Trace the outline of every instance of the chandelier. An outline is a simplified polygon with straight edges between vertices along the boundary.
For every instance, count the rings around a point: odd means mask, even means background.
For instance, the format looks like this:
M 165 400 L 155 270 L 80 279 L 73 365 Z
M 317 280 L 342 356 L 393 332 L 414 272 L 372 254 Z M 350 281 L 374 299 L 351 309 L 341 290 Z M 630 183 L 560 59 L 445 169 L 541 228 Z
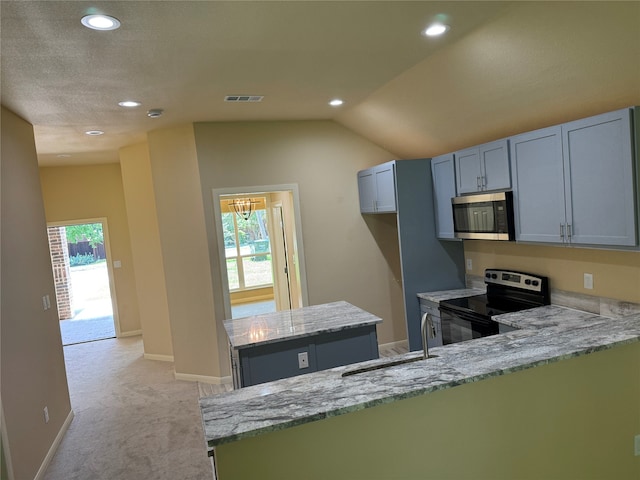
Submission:
M 242 218 L 246 221 L 249 219 L 254 210 L 254 206 L 259 202 L 253 200 L 249 198 L 238 198 L 229 202 L 229 206 L 234 210 L 238 217 Z

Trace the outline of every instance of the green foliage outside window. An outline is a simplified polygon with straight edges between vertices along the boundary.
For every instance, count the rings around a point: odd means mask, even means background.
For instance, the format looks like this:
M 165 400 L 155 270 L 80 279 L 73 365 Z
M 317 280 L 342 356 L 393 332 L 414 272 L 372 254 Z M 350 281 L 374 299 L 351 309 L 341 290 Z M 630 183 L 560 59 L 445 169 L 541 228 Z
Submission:
M 87 224 L 67 226 L 65 228 L 68 243 L 75 243 L 84 241 L 88 241 L 92 248 L 95 248 L 98 244 L 102 244 L 104 240 L 102 225 L 101 223 L 96 223 L 92 224 Z

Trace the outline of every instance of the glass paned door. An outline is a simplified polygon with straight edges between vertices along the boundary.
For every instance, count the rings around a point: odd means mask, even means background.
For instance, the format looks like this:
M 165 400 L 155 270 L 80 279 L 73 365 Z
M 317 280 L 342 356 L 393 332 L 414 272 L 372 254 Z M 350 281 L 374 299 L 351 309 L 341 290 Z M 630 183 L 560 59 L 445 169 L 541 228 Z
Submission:
M 256 206 L 247 219 L 235 213 L 228 200 L 221 201 L 223 207 L 227 206 L 226 211 L 222 211 L 222 219 L 229 286 L 229 291 L 238 291 L 246 289 L 269 286 L 273 285 L 273 277 L 271 259 L 271 246 L 267 227 L 266 204 L 266 198 L 255 199 Z

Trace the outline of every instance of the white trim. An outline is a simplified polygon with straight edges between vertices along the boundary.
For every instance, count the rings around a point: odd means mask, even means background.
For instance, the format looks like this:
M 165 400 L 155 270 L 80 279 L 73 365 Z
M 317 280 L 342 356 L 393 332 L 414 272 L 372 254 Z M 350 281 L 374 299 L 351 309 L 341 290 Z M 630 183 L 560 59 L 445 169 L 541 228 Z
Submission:
M 398 347 L 403 348 L 407 348 L 408 350 L 408 340 L 400 340 L 402 341 L 388 342 L 390 343 L 381 344 L 379 345 L 379 349 L 390 349 Z
M 120 335 L 119 333 L 118 338 L 128 337 L 142 335 L 142 331 L 141 329 L 139 330 L 133 330 L 125 332 L 120 332 Z
M 231 306 L 226 265 L 226 258 L 225 254 L 223 232 L 220 227 L 222 220 L 220 205 L 220 196 L 224 195 L 270 193 L 291 191 L 293 199 L 293 209 L 295 228 L 296 245 L 298 256 L 298 268 L 300 276 L 299 280 L 303 306 L 308 306 L 308 298 L 305 259 L 303 244 L 302 225 L 300 209 L 299 192 L 297 184 L 278 184 L 278 185 L 239 187 L 216 188 L 212 189 L 214 216 L 215 223 L 214 226 L 218 249 L 218 258 L 220 263 L 221 283 L 223 298 L 223 304 L 225 312 L 225 318 L 232 318 Z
M 181 373 L 175 372 L 174 374 L 176 380 L 180 380 L 205 383 L 217 385 L 228 384 L 232 383 L 232 376 L 219 377 L 198 375 Z
M 174 357 L 173 355 L 169 355 L 153 354 L 144 353 L 143 356 L 144 359 L 151 360 L 159 361 L 174 362 Z
M 74 413 L 71 409 L 65 421 L 59 431 L 55 439 L 43 461 L 34 479 L 35 480 L 40 480 L 44 478 L 45 473 L 59 446 L 74 417 Z

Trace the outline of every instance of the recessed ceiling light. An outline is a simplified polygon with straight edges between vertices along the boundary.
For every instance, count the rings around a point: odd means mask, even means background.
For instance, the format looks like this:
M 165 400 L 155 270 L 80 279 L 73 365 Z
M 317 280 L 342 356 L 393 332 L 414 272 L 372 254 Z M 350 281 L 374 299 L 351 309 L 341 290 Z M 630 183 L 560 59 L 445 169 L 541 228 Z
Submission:
M 422 33 L 425 36 L 430 36 L 430 37 L 442 35 L 451 28 L 447 25 L 439 23 L 434 23 L 426 28 Z
M 340 106 L 344 103 L 343 100 L 339 99 L 334 99 L 330 101 L 329 104 L 330 105 L 335 107 Z
M 122 101 L 118 103 L 119 106 L 129 108 L 133 108 L 141 106 L 141 102 L 128 100 L 126 101 Z
M 89 130 L 84 132 L 86 133 L 84 134 L 91 136 L 97 136 L 102 135 L 106 132 L 99 130 Z
M 81 22 L 85 27 L 96 30 L 105 31 L 118 29 L 121 25 L 119 20 L 113 17 L 105 15 L 97 14 L 93 14 L 82 17 Z

